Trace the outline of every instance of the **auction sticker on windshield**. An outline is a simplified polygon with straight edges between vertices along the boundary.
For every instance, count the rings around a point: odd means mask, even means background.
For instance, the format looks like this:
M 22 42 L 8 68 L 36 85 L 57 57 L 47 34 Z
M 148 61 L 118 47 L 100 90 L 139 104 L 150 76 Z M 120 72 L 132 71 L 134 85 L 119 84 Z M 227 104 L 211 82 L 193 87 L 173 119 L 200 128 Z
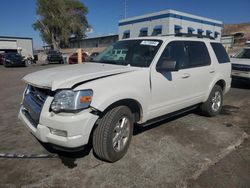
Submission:
M 143 41 L 139 44 L 144 45 L 156 46 L 160 43 L 157 41 Z

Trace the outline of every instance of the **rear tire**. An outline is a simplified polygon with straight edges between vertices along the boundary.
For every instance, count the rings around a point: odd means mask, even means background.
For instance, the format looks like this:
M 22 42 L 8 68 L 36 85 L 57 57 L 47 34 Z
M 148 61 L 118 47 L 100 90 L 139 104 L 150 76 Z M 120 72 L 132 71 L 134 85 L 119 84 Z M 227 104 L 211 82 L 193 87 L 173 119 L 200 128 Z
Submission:
M 131 110 L 126 106 L 118 106 L 108 111 L 102 118 L 98 120 L 96 129 L 94 130 L 93 137 L 93 149 L 95 154 L 101 159 L 110 162 L 114 162 L 120 159 L 125 155 L 127 151 L 132 137 L 133 129 L 133 116 Z
M 219 85 L 215 85 L 210 94 L 206 102 L 202 103 L 200 107 L 202 114 L 207 116 L 212 117 L 217 115 L 221 112 L 223 101 L 223 93 L 222 89 Z

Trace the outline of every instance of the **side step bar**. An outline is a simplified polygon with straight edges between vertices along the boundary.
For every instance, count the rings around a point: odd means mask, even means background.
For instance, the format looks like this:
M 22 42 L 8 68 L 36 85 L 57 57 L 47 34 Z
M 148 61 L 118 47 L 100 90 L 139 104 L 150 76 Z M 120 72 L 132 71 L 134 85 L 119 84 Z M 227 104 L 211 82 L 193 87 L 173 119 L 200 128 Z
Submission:
M 199 105 L 193 105 L 195 106 L 188 107 L 174 112 L 158 117 L 147 121 L 147 122 L 140 124 L 138 124 L 139 126 L 144 127 L 148 126 L 161 121 L 177 116 L 192 110 L 196 109 Z

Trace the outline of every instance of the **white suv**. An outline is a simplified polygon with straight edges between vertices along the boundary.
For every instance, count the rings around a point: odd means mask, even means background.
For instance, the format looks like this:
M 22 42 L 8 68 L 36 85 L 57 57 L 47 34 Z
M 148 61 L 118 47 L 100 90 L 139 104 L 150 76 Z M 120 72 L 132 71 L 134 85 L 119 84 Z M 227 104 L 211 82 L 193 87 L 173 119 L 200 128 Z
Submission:
M 173 114 L 178 113 L 197 106 L 201 109 L 202 113 L 208 116 L 213 116 L 218 114 L 222 108 L 223 96 L 229 89 L 231 84 L 231 65 L 227 54 L 222 45 L 214 40 L 188 37 L 161 36 L 163 37 L 143 37 L 118 41 L 95 58 L 94 62 L 70 66 L 63 66 L 40 71 L 27 75 L 23 79 L 27 84 L 23 97 L 22 105 L 20 110 L 19 117 L 29 129 L 36 138 L 43 142 L 49 143 L 53 146 L 64 150 L 79 149 L 91 142 L 95 154 L 104 160 L 112 162 L 116 161 L 123 157 L 127 151 L 132 137 L 134 123 L 144 126 Z M 111 51 L 120 49 L 126 52 L 124 59 L 113 59 L 107 56 Z
M 250 47 L 246 47 L 241 50 L 241 51 L 231 58 L 232 68 L 232 75 L 233 79 L 236 79 L 245 80 L 249 82 L 250 80 Z

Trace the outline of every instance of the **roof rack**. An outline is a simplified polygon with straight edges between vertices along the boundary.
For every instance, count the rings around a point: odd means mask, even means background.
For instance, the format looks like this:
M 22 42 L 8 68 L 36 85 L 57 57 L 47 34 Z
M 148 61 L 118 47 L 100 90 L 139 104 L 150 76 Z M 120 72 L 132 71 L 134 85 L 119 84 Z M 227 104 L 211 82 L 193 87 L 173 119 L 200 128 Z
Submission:
M 162 35 L 163 36 L 171 36 L 186 37 L 192 37 L 203 38 L 207 38 L 213 40 L 215 40 L 215 38 L 211 36 L 197 34 L 185 33 L 178 33 L 174 34 Z

